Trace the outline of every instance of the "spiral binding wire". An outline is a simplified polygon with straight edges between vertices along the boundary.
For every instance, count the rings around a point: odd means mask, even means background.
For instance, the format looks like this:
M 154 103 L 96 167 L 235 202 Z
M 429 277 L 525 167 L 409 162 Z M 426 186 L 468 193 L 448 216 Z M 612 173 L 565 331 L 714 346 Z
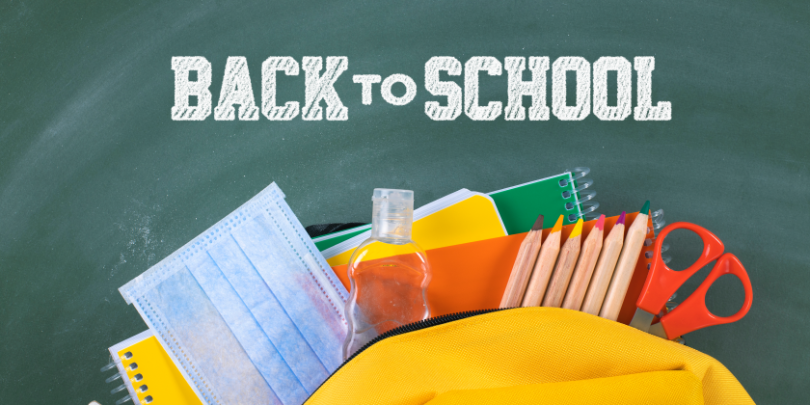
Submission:
M 570 171 L 575 186 L 573 190 L 577 197 L 573 203 L 568 203 L 566 206 L 567 209 L 573 209 L 574 205 L 578 205 L 580 209 L 578 213 L 569 214 L 568 218 L 569 222 L 574 222 L 578 219 L 589 220 L 598 218 L 600 214 L 596 212 L 600 204 L 593 200 L 597 195 L 596 191 L 590 190 L 585 190 L 593 185 L 593 180 L 589 178 L 585 178 L 590 172 L 590 168 L 586 167 L 576 167 Z M 569 198 L 571 192 L 567 191 L 563 193 L 563 198 Z
M 645 240 L 645 245 L 648 246 L 653 245 L 654 239 L 658 237 L 658 233 L 666 224 L 664 217 L 664 210 L 662 209 L 651 212 L 651 216 L 653 224 L 653 228 L 656 232 L 656 236 L 653 238 Z M 665 305 L 666 309 L 666 312 L 672 311 L 678 304 L 675 300 L 677 297 L 677 292 L 670 297 Z M 662 260 L 665 264 L 671 262 L 671 257 L 662 254 L 670 249 L 670 245 L 664 243 L 661 247 Z M 680 344 L 685 345 L 685 341 L 682 336 L 673 340 Z M 645 252 L 645 257 L 649 259 L 653 258 L 653 251 Z M 665 311 L 658 314 L 659 318 L 665 314 Z M 648 269 L 652 266 L 648 263 Z
M 600 205 L 597 201 L 592 201 L 597 195 L 596 191 L 586 190 L 593 185 L 593 180 L 585 177 L 590 173 L 590 168 L 586 167 L 576 167 L 570 171 L 575 187 L 573 190 L 577 195 L 576 203 L 567 203 L 566 208 L 570 210 L 575 204 L 580 206 L 580 214 L 569 214 L 569 221 L 573 222 L 580 218 L 587 220 L 596 219 L 601 215 L 595 211 Z M 653 228 L 656 232 L 662 229 L 666 224 L 664 217 L 664 210 L 660 209 L 651 213 Z M 650 246 L 654 243 L 654 238 L 645 240 L 645 246 Z M 662 253 L 667 251 L 671 247 L 667 244 L 663 244 L 661 250 Z M 662 255 L 662 260 L 666 263 L 671 262 L 671 257 Z M 570 198 L 571 194 L 569 191 L 563 191 L 563 198 Z M 651 251 L 644 254 L 648 259 L 652 258 L 653 253 Z M 561 180 L 561 186 L 567 186 Z
M 106 365 L 101 368 L 99 372 L 105 373 L 111 370 L 116 369 L 116 363 L 110 357 L 110 362 Z M 124 378 L 123 377 L 120 372 L 116 372 L 116 373 L 105 379 L 105 383 L 110 383 Z M 124 383 L 110 390 L 112 395 L 116 394 L 127 389 Z M 130 401 L 134 401 L 130 395 L 126 395 L 115 402 L 116 405 L 120 405 L 126 402 Z
M 662 208 L 651 213 L 651 216 L 653 224 L 653 228 L 656 232 L 656 236 L 653 238 L 649 238 L 645 240 L 645 246 L 651 246 L 654 242 L 655 238 L 657 238 L 657 234 L 666 224 L 664 217 L 664 212 Z M 662 244 L 661 251 L 662 255 L 662 259 L 665 264 L 669 263 L 672 257 L 663 255 L 663 253 L 669 250 L 670 245 L 666 244 Z M 645 253 L 645 257 L 648 259 L 652 259 L 654 254 L 652 250 Z M 651 267 L 648 263 L 648 269 Z M 651 231 L 648 229 L 648 233 Z
M 666 225 L 666 221 L 664 218 L 664 209 L 660 209 L 655 211 L 651 215 L 653 224 L 653 228 L 656 232 L 656 237 L 660 230 Z M 671 257 L 662 254 L 670 249 L 670 244 L 663 243 L 661 249 L 663 263 L 667 264 L 671 261 Z

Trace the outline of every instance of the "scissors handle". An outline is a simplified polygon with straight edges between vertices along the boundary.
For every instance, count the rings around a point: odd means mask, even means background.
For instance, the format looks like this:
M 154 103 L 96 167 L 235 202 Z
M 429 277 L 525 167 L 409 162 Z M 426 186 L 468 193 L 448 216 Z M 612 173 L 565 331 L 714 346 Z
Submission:
M 661 324 L 670 340 L 689 332 L 709 326 L 729 323 L 737 321 L 746 315 L 751 307 L 753 294 L 750 280 L 746 271 L 737 257 L 730 253 L 722 255 L 708 276 L 694 292 L 681 304 L 661 318 Z M 731 274 L 737 277 L 742 283 L 745 293 L 745 299 L 741 308 L 736 314 L 726 317 L 717 316 L 711 313 L 707 307 L 705 301 L 706 294 L 712 284 L 720 277 L 727 274 Z
M 652 264 L 643 288 L 636 302 L 636 306 L 652 314 L 656 314 L 662 310 L 671 296 L 691 277 L 699 270 L 720 256 L 725 248 L 719 238 L 701 226 L 686 222 L 675 222 L 664 228 L 655 240 Z M 703 241 L 703 252 L 695 263 L 685 270 L 679 271 L 673 270 L 666 265 L 661 257 L 661 247 L 668 234 L 677 229 L 687 229 L 697 234 Z
M 651 266 L 643 288 L 637 302 L 638 307 L 652 314 L 657 314 L 663 309 L 668 299 L 692 276 L 703 267 L 720 256 L 724 250 L 724 245 L 714 234 L 702 227 L 688 222 L 676 222 L 665 227 L 657 237 L 654 247 L 654 254 Z M 703 251 L 697 261 L 685 270 L 676 271 L 668 267 L 662 259 L 661 250 L 663 242 L 670 232 L 677 229 L 688 229 L 699 235 L 703 241 L 704 246 Z

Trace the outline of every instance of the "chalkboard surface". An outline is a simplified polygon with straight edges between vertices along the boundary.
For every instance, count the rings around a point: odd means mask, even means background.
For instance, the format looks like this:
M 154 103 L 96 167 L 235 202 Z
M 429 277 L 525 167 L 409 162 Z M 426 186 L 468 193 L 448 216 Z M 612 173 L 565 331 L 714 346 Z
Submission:
M 272 182 L 277 181 L 303 225 L 370 221 L 370 198 L 373 187 L 414 189 L 418 206 L 463 187 L 484 193 L 581 166 L 591 166 L 602 214 L 639 210 L 646 198 L 671 221 L 697 222 L 717 234 L 747 267 L 754 287 L 754 304 L 746 319 L 686 335 L 687 344 L 724 362 L 758 403 L 804 403 L 810 374 L 810 244 L 810 113 L 810 5 L 805 1 L 603 2 L 468 1 L 464 2 L 109 1 L 67 2 L 10 0 L 0 5 L 0 403 L 114 403 L 99 368 L 108 362 L 107 347 L 146 329 L 135 310 L 124 302 L 116 289 L 184 244 Z M 672 103 L 672 121 L 602 121 L 591 115 L 582 121 L 510 121 L 474 122 L 463 114 L 454 121 L 434 122 L 425 113 L 425 101 L 447 102 L 424 88 L 425 63 L 433 56 L 452 56 L 463 63 L 473 56 L 492 56 L 503 62 L 506 56 L 580 56 L 593 63 L 602 56 L 655 56 L 651 100 Z M 180 122 L 170 119 L 174 98 L 173 56 L 202 56 L 211 62 L 215 106 L 228 56 L 245 56 L 259 104 L 262 62 L 268 57 L 347 56 L 349 65 L 334 86 L 348 110 L 348 121 L 269 120 Z M 372 105 L 362 105 L 360 85 L 352 82 L 352 74 L 412 76 L 418 87 L 415 99 L 404 107 L 385 103 L 375 84 Z M 709 307 L 726 316 L 742 303 L 742 286 L 732 277 L 710 290 Z M 507 101 L 507 72 L 497 77 L 480 73 L 480 103 Z M 303 71 L 297 76 L 278 75 L 278 100 L 305 101 Z M 678 243 L 695 255 L 694 239 L 673 234 L 673 264 L 688 264 L 686 255 L 678 255 Z M 464 87 L 463 76 L 441 76 Z

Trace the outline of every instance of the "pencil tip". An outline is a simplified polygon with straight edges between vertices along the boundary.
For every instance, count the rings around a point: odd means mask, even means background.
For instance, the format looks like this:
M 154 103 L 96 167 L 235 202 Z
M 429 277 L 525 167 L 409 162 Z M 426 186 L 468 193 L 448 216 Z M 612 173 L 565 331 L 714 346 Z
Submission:
M 623 211 L 619 217 L 616 223 L 616 225 L 623 224 L 621 225 L 625 224 L 625 220 L 626 212 Z
M 576 223 L 574 228 L 571 233 L 568 239 L 572 239 L 581 235 L 582 231 L 583 223 L 583 221 L 581 217 Z
M 536 221 L 532 227 L 531 230 L 533 231 L 542 230 L 543 220 L 543 214 L 539 215 Z
M 604 228 L 605 216 L 606 215 L 601 215 L 598 219 L 594 227 L 599 230 L 601 230 Z
M 562 226 L 564 215 L 560 215 L 554 226 L 551 231 L 551 233 L 558 232 L 560 232 L 562 228 Z
M 647 200 L 641 210 L 640 213 L 645 215 L 649 215 L 650 200 Z

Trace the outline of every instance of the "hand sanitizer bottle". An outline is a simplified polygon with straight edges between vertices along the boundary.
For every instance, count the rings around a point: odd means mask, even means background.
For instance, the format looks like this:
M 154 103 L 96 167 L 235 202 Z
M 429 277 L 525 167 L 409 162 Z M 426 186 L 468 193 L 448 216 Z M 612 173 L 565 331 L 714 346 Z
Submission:
M 348 275 L 351 286 L 350 297 L 346 304 L 346 315 L 348 323 L 348 333 L 343 346 L 344 361 L 377 336 L 399 326 L 426 319 L 430 316 L 426 295 L 426 290 L 431 277 L 430 267 L 425 252 L 410 238 L 413 219 L 413 190 L 375 189 L 372 197 L 373 207 L 371 237 L 363 242 L 352 254 L 348 267 Z

